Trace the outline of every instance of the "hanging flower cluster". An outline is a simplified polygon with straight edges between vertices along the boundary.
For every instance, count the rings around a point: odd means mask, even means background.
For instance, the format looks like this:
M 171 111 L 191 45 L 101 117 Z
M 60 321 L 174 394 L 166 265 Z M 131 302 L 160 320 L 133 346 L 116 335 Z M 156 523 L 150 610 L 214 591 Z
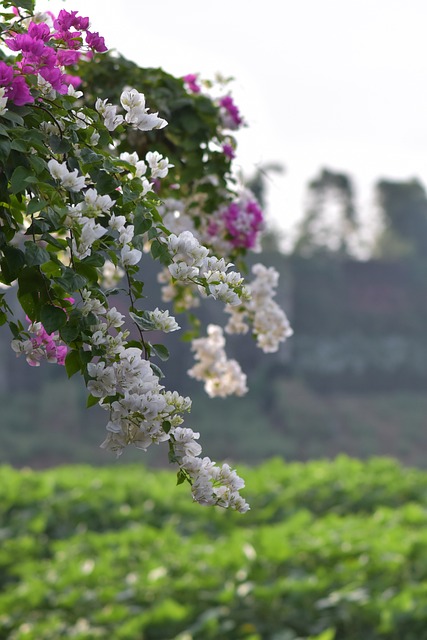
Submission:
M 279 275 L 275 269 L 258 263 L 252 267 L 252 272 L 255 276 L 254 280 L 247 285 L 250 293 L 250 298 L 246 303 L 237 308 L 228 306 L 226 310 L 231 316 L 225 328 L 226 332 L 231 334 L 246 333 L 249 329 L 249 323 L 253 326 L 253 330 L 257 340 L 257 345 L 266 353 L 276 352 L 282 342 L 293 335 L 293 331 L 284 312 L 273 299 L 276 294 Z
M 2 43 L 13 55 L 0 63 L 0 195 L 0 283 L 9 291 L 0 294 L 0 324 L 8 324 L 13 334 L 12 347 L 17 355 L 24 355 L 32 367 L 43 361 L 64 365 L 69 376 L 81 373 L 88 389 L 88 406 L 99 404 L 107 413 L 107 436 L 101 446 L 120 455 L 129 444 L 141 449 L 166 443 L 170 461 L 178 466 L 178 482 L 189 482 L 194 500 L 202 504 L 224 506 L 244 512 L 250 507 L 239 494 L 245 483 L 227 464 L 220 466 L 200 454 L 199 434 L 184 425 L 183 415 L 191 409 L 191 400 L 165 388 L 159 362 L 170 356 L 164 344 L 150 342 L 153 332 L 172 333 L 181 328 L 169 310 L 147 308 L 139 266 L 144 250 L 163 265 L 163 294 L 179 311 L 195 305 L 200 296 L 222 301 L 231 315 L 228 329 L 251 326 L 262 349 L 270 351 L 291 331 L 273 297 L 277 282 L 273 272 L 258 264 L 255 281 L 246 287 L 240 273 L 232 269 L 234 260 L 256 245 L 264 218 L 254 198 L 245 192 L 238 198 L 230 172 L 231 151 L 220 175 L 206 173 L 205 159 L 199 159 L 205 176 L 184 180 L 186 167 L 197 173 L 190 157 L 184 169 L 173 155 L 170 162 L 163 132 L 169 123 L 156 111 L 150 112 L 144 92 L 127 85 L 114 100 L 99 94 L 87 105 L 84 92 L 76 91 L 80 78 L 68 74 L 69 67 L 78 74 L 82 58 L 107 51 L 103 37 L 89 29 L 89 19 L 64 10 L 56 17 L 45 13 L 32 20 L 29 0 L 15 0 L 15 18 L 2 12 Z M 224 333 L 220 327 L 208 326 L 208 338 L 197 338 L 193 344 L 197 362 L 189 374 L 203 382 L 210 396 L 246 393 L 246 378 L 237 362 L 226 357 Z M 222 141 L 235 151 L 235 141 L 223 135 L 221 127 L 235 128 L 244 123 L 230 96 L 203 105 L 216 119 L 214 142 L 219 150 L 213 152 L 208 141 L 204 152 L 216 161 Z M 121 277 L 129 311 L 125 315 L 108 302 Z M 26 329 L 7 301 L 13 291 L 30 324 Z M 183 80 L 197 101 L 203 101 L 196 76 L 188 76 Z M 136 150 L 129 147 L 131 138 L 141 142 Z M 222 206 L 211 205 L 209 196 Z M 139 339 L 131 337 L 131 327 Z

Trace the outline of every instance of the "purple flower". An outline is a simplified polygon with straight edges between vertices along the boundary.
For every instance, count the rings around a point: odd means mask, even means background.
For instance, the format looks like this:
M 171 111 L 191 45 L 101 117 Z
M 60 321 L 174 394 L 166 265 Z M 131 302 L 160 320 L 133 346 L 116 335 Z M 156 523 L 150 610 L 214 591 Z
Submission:
M 235 153 L 234 149 L 232 145 L 228 143 L 224 143 L 222 146 L 222 149 L 225 156 L 231 160 L 235 158 Z
M 34 99 L 30 92 L 29 88 L 23 76 L 16 76 L 12 81 L 11 85 L 6 88 L 6 94 L 7 98 L 14 102 L 17 106 L 21 106 L 25 104 L 34 102 Z
M 59 92 L 61 94 L 67 94 L 68 86 L 64 79 L 64 75 L 61 70 L 57 67 L 45 67 L 39 70 L 39 72 L 42 77 L 52 85 L 52 88 Z
M 231 238 L 231 242 L 235 247 L 252 248 L 255 246 L 258 234 L 261 230 L 263 226 L 263 214 L 261 209 L 256 201 L 246 199 L 230 204 L 223 212 L 223 218 L 226 229 Z
M 76 64 L 79 60 L 81 56 L 80 52 L 73 50 L 66 50 L 60 49 L 57 53 L 57 60 L 59 64 L 63 66 L 67 66 Z
M 104 52 L 108 50 L 105 44 L 104 37 L 100 36 L 98 32 L 93 32 L 87 31 L 86 38 L 86 42 L 91 48 L 100 53 Z
M 8 65 L 4 62 L 0 60 L 0 86 L 7 86 L 12 83 L 14 73 L 13 68 Z
M 65 10 L 61 10 L 58 15 L 58 16 L 54 22 L 54 27 L 59 31 L 69 31 L 72 27 L 78 30 L 86 31 L 89 26 L 89 18 L 85 17 L 77 16 L 77 11 L 68 12 Z
M 41 40 L 45 42 L 49 40 L 51 35 L 50 30 L 47 24 L 43 23 L 37 23 L 31 22 L 28 28 L 28 35 L 32 38 Z
M 201 89 L 198 83 L 198 75 L 196 74 L 188 74 L 182 77 L 183 81 L 193 93 L 200 93 Z
M 224 124 L 230 128 L 236 128 L 243 124 L 243 120 L 240 115 L 239 110 L 235 104 L 232 97 L 228 95 L 223 97 L 219 100 L 219 104 L 222 108 L 225 113 L 225 120 Z

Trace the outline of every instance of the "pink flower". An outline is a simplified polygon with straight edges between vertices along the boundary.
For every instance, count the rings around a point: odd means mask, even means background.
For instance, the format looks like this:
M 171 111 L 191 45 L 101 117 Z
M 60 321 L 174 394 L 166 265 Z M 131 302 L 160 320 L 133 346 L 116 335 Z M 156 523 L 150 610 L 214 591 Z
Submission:
M 219 100 L 219 104 L 222 108 L 225 116 L 225 125 L 231 128 L 236 128 L 243 124 L 243 120 L 240 115 L 239 110 L 235 104 L 232 97 L 228 95 L 223 97 Z
M 51 35 L 50 29 L 47 24 L 43 23 L 37 23 L 31 22 L 28 28 L 28 35 L 33 38 L 41 40 L 46 42 L 50 39 Z
M 101 53 L 107 51 L 107 47 L 106 47 L 104 38 L 97 32 L 90 33 L 92 32 L 87 31 L 86 38 L 86 42 L 90 47 L 96 51 Z
M 78 30 L 86 31 L 89 26 L 89 18 L 85 17 L 77 16 L 77 11 L 68 12 L 65 10 L 61 10 L 58 15 L 58 16 L 54 21 L 54 27 L 59 31 L 69 31 L 73 27 Z
M 263 226 L 263 213 L 257 202 L 254 200 L 245 199 L 231 204 L 223 211 L 223 219 L 232 244 L 236 247 L 249 248 L 253 248 L 256 243 L 257 237 Z
M 235 153 L 234 149 L 232 145 L 228 143 L 224 143 L 222 146 L 222 149 L 225 156 L 231 160 L 235 158 Z
M 57 60 L 60 65 L 65 66 L 73 65 L 77 63 L 82 55 L 78 51 L 74 50 L 68 50 L 60 49 L 57 53 Z
M 2 61 L 0 61 L 0 86 L 4 87 L 10 85 L 13 79 L 14 72 L 13 68 Z
M 198 83 L 198 75 L 196 74 L 188 74 L 182 77 L 183 81 L 193 93 L 200 93 L 201 89 Z
M 23 76 L 16 76 L 8 87 L 6 87 L 6 91 L 5 93 L 6 97 L 16 104 L 17 106 L 21 106 L 25 104 L 34 102 L 34 99 L 30 92 L 29 88 Z

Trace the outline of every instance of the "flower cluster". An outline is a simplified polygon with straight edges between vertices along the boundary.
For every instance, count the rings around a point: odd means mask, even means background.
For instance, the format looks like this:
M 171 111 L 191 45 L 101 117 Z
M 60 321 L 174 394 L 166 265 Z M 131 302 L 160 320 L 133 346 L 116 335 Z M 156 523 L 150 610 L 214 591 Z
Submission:
M 121 124 L 125 122 L 131 125 L 136 129 L 143 131 L 150 131 L 154 129 L 163 129 L 167 124 L 166 120 L 158 117 L 158 113 L 148 114 L 149 109 L 145 105 L 145 95 L 132 88 L 123 90 L 120 100 L 122 106 L 126 113 L 124 117 L 117 113 L 118 106 L 110 104 L 107 99 L 102 100 L 98 98 L 95 105 L 96 109 L 104 119 L 104 124 L 109 131 L 113 131 Z
M 193 234 L 189 231 L 184 231 L 177 236 L 173 233 L 164 240 L 173 262 L 167 268 L 174 279 L 183 282 L 193 282 L 199 285 L 199 290 L 207 295 L 231 305 L 239 305 L 247 296 L 247 292 L 243 285 L 243 279 L 239 273 L 234 271 L 228 273 L 228 269 L 234 265 L 227 263 L 223 258 L 219 259 L 215 256 L 209 256 L 209 249 L 200 244 Z
M 228 129 L 233 130 L 237 129 L 244 124 L 243 118 L 241 116 L 238 108 L 234 102 L 232 96 L 228 95 L 219 99 L 220 113 L 222 120 L 223 126 Z
M 89 31 L 89 17 L 79 17 L 76 12 L 69 12 L 61 10 L 51 29 L 46 22 L 38 23 L 30 21 L 26 32 L 16 32 L 13 24 L 9 33 L 10 37 L 5 38 L 4 43 L 10 50 L 20 54 L 13 66 L 1 61 L 0 66 L 0 87 L 4 87 L 6 97 L 18 106 L 34 102 L 34 97 L 30 90 L 31 84 L 28 80 L 33 76 L 38 79 L 40 86 L 47 86 L 61 94 L 66 94 L 70 83 L 76 87 L 80 83 L 80 79 L 65 73 L 65 67 L 76 64 L 81 56 L 81 50 L 84 44 L 93 51 L 102 52 L 107 50 L 104 40 L 98 33 Z M 84 43 L 82 36 L 82 32 L 86 33 Z
M 243 191 L 240 196 L 230 170 L 236 143 L 230 132 L 244 123 L 233 100 L 222 88 L 219 99 L 202 94 L 197 75 L 190 74 L 176 84 L 167 79 L 166 85 L 177 91 L 174 100 L 184 100 L 189 116 L 169 133 L 166 120 L 147 108 L 145 94 L 132 87 L 146 85 L 135 76 L 127 75 L 130 86 L 112 93 L 110 102 L 89 78 L 103 64 L 90 62 L 93 51 L 106 52 L 104 38 L 89 29 L 89 19 L 69 11 L 34 16 L 34 0 L 24 0 L 12 17 L 1 9 L 3 44 L 16 54 L 14 61 L 0 61 L 0 117 L 2 121 L 1 186 L 0 285 L 18 288 L 17 298 L 30 324 L 27 331 L 2 294 L 0 298 L 0 324 L 9 324 L 13 334 L 12 349 L 35 367 L 43 360 L 64 365 L 69 376 L 80 372 L 89 391 L 88 406 L 98 404 L 108 413 L 107 436 L 101 446 L 119 455 L 129 445 L 145 450 L 153 444 L 166 443 L 170 461 L 178 465 L 178 482 L 189 481 L 194 499 L 202 504 L 218 505 L 244 512 L 250 508 L 239 493 L 245 482 L 226 464 L 220 466 L 200 454 L 199 433 L 184 425 L 183 414 L 191 409 L 191 400 L 163 387 L 164 376 L 155 359 L 166 360 L 170 354 L 165 344 L 151 344 L 152 334 L 176 332 L 181 327 L 168 310 L 139 308 L 147 302 L 139 264 L 144 251 L 163 264 L 163 294 L 181 311 L 196 305 L 200 298 L 210 297 L 224 302 L 231 316 L 228 331 L 245 331 L 252 324 L 259 346 L 270 352 L 292 331 L 273 298 L 277 281 L 274 271 L 257 264 L 254 281 L 248 289 L 232 262 L 241 262 L 247 250 L 256 248 L 264 217 L 253 195 Z M 209 324 L 207 337 L 197 337 L 193 342 L 196 362 L 188 374 L 204 383 L 209 396 L 243 395 L 247 391 L 246 378 L 236 360 L 227 359 L 223 329 Z M 149 104 L 162 104 L 162 87 L 149 78 Z M 84 94 L 76 89 L 80 80 L 67 74 L 68 67 L 82 74 L 91 65 Z M 127 300 L 127 315 L 108 303 L 115 294 L 121 294 L 119 307 Z M 195 141 L 190 138 L 195 122 L 199 128 Z M 191 134 L 180 142 L 184 127 Z M 114 287 L 123 275 L 125 284 Z
M 224 234 L 233 247 L 241 247 L 247 249 L 256 249 L 260 234 L 264 226 L 264 219 L 262 210 L 250 191 L 245 190 L 240 197 L 229 205 L 222 208 L 219 213 L 219 220 L 211 222 L 208 228 L 208 232 L 213 236 Z
M 238 362 L 233 359 L 228 359 L 224 349 L 225 345 L 225 339 L 221 327 L 212 324 L 207 326 L 207 337 L 194 339 L 192 343 L 192 349 L 195 353 L 196 364 L 188 371 L 189 376 L 205 382 L 204 389 L 210 397 L 225 397 L 231 395 L 243 396 L 248 391 L 246 383 L 246 376 L 242 371 Z
M 43 360 L 60 365 L 64 365 L 68 349 L 67 345 L 63 343 L 59 336 L 58 332 L 48 333 L 40 322 L 32 322 L 27 318 L 30 323 L 28 329 L 28 334 L 33 335 L 25 340 L 14 339 L 10 345 L 17 356 L 25 355 L 27 361 L 30 366 L 38 367 Z
M 184 83 L 188 88 L 191 92 L 196 93 L 196 94 L 201 92 L 201 88 L 199 84 L 198 74 L 187 74 L 182 78 Z
M 238 492 L 245 484 L 227 464 L 219 468 L 208 458 L 200 459 L 201 447 L 198 443 L 199 433 L 180 426 L 183 422 L 182 413 L 191 410 L 191 398 L 181 396 L 176 392 L 165 391 L 152 369 L 149 361 L 143 358 L 140 348 L 127 346 L 127 332 L 121 330 L 125 317 L 114 308 L 108 310 L 86 291 L 83 296 L 85 312 L 96 316 L 97 322 L 93 327 L 92 348 L 104 347 L 103 356 L 96 362 L 89 362 L 87 369 L 90 379 L 87 386 L 90 393 L 109 414 L 106 439 L 101 446 L 120 455 L 125 447 L 130 444 L 145 451 L 153 444 L 168 442 L 172 459 L 179 464 L 183 478 L 190 480 L 194 499 L 201 504 L 228 507 L 244 513 L 249 507 Z M 159 325 L 165 325 L 165 330 L 175 330 L 174 319 L 156 309 L 150 316 Z
M 279 274 L 275 269 L 258 263 L 252 267 L 252 272 L 256 277 L 248 286 L 251 296 L 250 300 L 240 308 L 227 307 L 226 311 L 232 315 L 225 329 L 228 333 L 246 333 L 249 327 L 246 321 L 250 321 L 253 326 L 253 331 L 256 336 L 258 346 L 266 353 L 276 352 L 280 344 L 294 333 L 284 312 L 274 300 Z

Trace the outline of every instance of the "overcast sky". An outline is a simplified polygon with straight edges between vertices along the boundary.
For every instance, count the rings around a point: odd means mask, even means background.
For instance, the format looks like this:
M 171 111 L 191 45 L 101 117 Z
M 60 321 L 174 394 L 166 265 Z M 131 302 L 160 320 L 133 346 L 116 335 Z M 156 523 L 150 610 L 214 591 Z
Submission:
M 349 172 L 354 178 L 359 204 L 369 216 L 372 185 L 378 177 L 405 179 L 418 176 L 427 185 L 427 86 L 426 81 L 427 39 L 425 35 L 427 20 L 427 2 L 422 0 L 223 0 L 204 2 L 197 0 L 164 0 L 160 3 L 131 0 L 112 1 L 104 0 L 45 0 L 38 3 L 38 8 L 77 10 L 91 18 L 92 29 L 104 35 L 107 45 L 143 66 L 160 66 L 177 76 L 196 71 L 210 79 L 216 72 L 235 77 L 233 93 L 250 127 L 239 134 L 239 161 L 247 175 L 260 164 L 276 161 L 287 166 L 284 178 L 272 174 L 270 189 L 270 215 L 289 234 L 302 213 L 305 183 L 323 167 Z

